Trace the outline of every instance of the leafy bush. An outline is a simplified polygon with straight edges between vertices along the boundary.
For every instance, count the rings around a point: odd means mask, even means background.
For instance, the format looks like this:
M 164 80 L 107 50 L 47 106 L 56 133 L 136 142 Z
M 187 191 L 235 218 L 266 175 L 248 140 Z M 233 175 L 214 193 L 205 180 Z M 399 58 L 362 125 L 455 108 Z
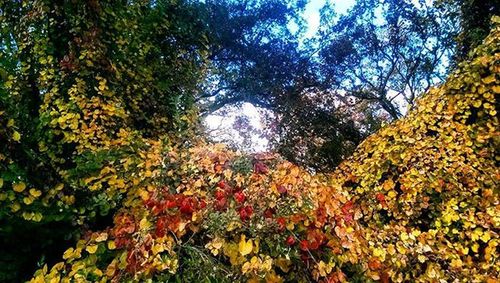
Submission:
M 199 281 L 203 282 L 242 281 L 259 282 L 306 281 L 341 282 L 345 281 L 420 282 L 498 282 L 499 241 L 498 155 L 499 57 L 500 27 L 497 26 L 468 62 L 462 63 L 445 84 L 425 94 L 406 117 L 384 128 L 364 141 L 353 156 L 341 164 L 333 174 L 311 175 L 302 169 L 273 155 L 242 156 L 217 145 L 203 144 L 189 146 L 144 138 L 127 131 L 117 133 L 120 137 L 112 148 L 134 148 L 121 158 L 107 160 L 100 171 L 75 182 L 91 192 L 100 192 L 106 200 L 113 199 L 115 192 L 122 192 L 121 206 L 114 216 L 112 226 L 87 233 L 75 245 L 64 252 L 62 261 L 49 268 L 45 266 L 35 273 L 32 282 L 129 281 Z M 3 183 L 3 190 L 17 199 L 35 197 L 37 193 L 21 182 Z M 99 151 L 110 148 L 110 144 L 94 144 L 95 157 L 81 157 L 80 162 L 100 160 Z

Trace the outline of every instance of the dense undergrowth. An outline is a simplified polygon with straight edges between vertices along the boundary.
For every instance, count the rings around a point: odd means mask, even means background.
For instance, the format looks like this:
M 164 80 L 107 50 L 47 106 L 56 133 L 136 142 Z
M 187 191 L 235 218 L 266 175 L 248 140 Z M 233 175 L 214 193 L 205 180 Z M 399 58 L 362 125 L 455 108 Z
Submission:
M 313 281 L 338 282 L 348 281 L 475 282 L 497 282 L 499 273 L 498 254 L 499 235 L 498 160 L 499 63 L 499 30 L 498 26 L 467 62 L 462 63 L 443 85 L 429 91 L 404 118 L 384 128 L 364 141 L 352 157 L 342 163 L 333 174 L 313 175 L 271 154 L 247 156 L 229 151 L 218 145 L 175 146 L 161 141 L 138 139 L 128 143 L 122 141 L 113 148 L 130 150 L 123 159 L 106 158 L 107 162 L 92 174 L 73 179 L 84 190 L 98 190 L 111 199 L 119 192 L 124 192 L 120 208 L 114 215 L 114 224 L 107 228 L 87 233 L 61 256 L 63 261 L 50 267 L 45 266 L 34 274 L 33 282 L 68 280 L 85 281 L 198 281 L 215 282 L 248 280 L 252 282 Z M 22 183 L 4 183 L 3 188 L 16 196 L 35 198 L 29 186 Z M 30 208 L 23 204 L 21 211 Z

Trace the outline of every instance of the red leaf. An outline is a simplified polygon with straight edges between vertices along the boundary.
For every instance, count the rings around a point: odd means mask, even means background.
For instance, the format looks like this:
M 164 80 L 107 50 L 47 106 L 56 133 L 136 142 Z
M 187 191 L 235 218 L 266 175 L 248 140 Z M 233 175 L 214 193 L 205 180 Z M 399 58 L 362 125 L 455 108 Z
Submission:
M 277 189 L 280 194 L 286 194 L 287 192 L 287 188 L 285 186 L 281 185 L 279 185 Z
M 267 218 L 272 218 L 274 213 L 273 209 L 269 208 L 265 210 L 264 213 L 264 217 Z
M 299 246 L 301 250 L 306 251 L 309 249 L 309 242 L 306 240 L 301 240 Z
M 254 164 L 254 172 L 258 174 L 267 174 L 269 170 L 267 166 L 262 162 L 259 161 Z
M 286 227 L 286 222 L 285 218 L 281 217 L 280 217 L 276 219 L 276 223 L 277 221 L 279 231 L 284 231 Z
M 384 194 L 380 193 L 378 193 L 376 194 L 376 198 L 380 203 L 384 203 L 385 202 L 385 198 Z
M 290 246 L 294 245 L 296 241 L 294 237 L 291 235 L 286 239 L 286 243 L 289 247 Z
M 215 193 L 215 198 L 218 200 L 220 200 L 226 197 L 226 193 L 225 192 L 221 190 L 217 190 Z
M 241 192 L 236 192 L 234 195 L 235 200 L 239 203 L 243 203 L 244 202 L 246 198 L 243 192 L 239 191 Z

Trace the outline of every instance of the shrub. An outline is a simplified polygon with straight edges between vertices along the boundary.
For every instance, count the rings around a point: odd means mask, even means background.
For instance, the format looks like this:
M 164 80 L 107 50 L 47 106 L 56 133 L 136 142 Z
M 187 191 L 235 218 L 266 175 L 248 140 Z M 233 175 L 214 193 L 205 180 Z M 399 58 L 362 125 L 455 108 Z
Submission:
M 49 268 L 45 266 L 36 272 L 31 282 L 60 281 L 175 281 L 188 280 L 205 282 L 244 281 L 258 282 L 309 281 L 337 282 L 350 281 L 475 282 L 498 281 L 499 208 L 498 193 L 498 113 L 500 88 L 498 74 L 500 27 L 497 26 L 468 62 L 462 63 L 445 84 L 428 91 L 406 117 L 382 129 L 363 142 L 352 157 L 342 163 L 333 174 L 310 175 L 304 170 L 273 155 L 242 156 L 217 145 L 203 144 L 189 146 L 137 138 L 142 145 L 121 159 L 110 161 L 96 173 L 75 183 L 102 190 L 105 199 L 112 196 L 107 192 L 120 191 L 126 193 L 110 227 L 85 234 L 76 245 L 63 252 L 63 261 Z M 28 196 L 29 190 L 16 183 L 6 186 Z M 80 162 L 101 162 L 100 153 L 90 159 L 82 155 Z M 117 148 L 128 148 L 131 144 L 119 142 Z

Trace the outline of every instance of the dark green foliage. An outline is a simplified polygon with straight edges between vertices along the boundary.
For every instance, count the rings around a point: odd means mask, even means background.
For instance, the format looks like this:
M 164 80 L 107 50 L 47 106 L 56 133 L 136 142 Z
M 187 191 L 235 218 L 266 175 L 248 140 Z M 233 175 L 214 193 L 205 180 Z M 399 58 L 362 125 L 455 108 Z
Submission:
M 492 27 L 491 17 L 500 14 L 500 1 L 496 0 L 440 0 L 435 4 L 445 10 L 449 18 L 460 25 L 460 31 L 456 36 L 457 46 L 456 53 L 453 60 L 457 63 L 466 59 L 470 52 L 472 50 L 477 47 L 488 34 Z
M 79 236 L 74 226 L 67 222 L 55 221 L 49 223 L 37 224 L 19 219 L 17 221 L 2 219 L 0 223 L 0 282 L 19 282 L 30 279 L 34 271 L 45 264 L 53 265 L 60 260 L 61 255 L 68 246 L 74 244 L 74 239 Z

